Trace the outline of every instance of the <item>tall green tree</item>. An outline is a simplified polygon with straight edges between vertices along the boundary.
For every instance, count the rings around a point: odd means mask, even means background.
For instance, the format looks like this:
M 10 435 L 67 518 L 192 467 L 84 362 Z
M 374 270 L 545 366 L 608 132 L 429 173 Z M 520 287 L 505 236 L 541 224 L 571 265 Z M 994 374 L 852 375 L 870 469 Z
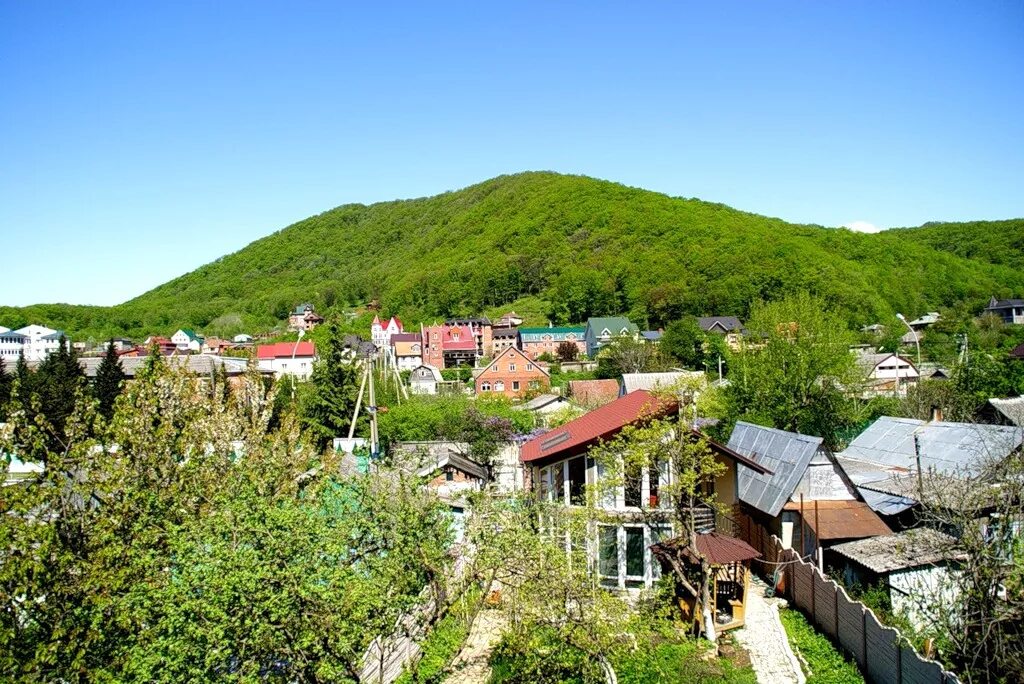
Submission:
M 357 397 L 362 368 L 346 349 L 336 321 L 332 320 L 329 324 L 326 340 L 319 348 L 319 359 L 314 367 L 308 391 L 304 395 L 301 407 L 301 421 L 309 436 L 319 448 L 324 449 L 333 438 L 345 435 L 350 426 Z
M 11 396 L 14 377 L 6 369 L 4 362 L 0 359 L 0 422 L 5 421 Z
M 122 367 L 112 338 L 109 343 L 103 360 L 98 367 L 93 385 L 93 393 L 99 403 L 99 413 L 108 420 L 113 416 L 115 402 L 122 389 L 122 384 L 126 377 Z
M 703 369 L 704 363 L 704 345 L 705 333 L 699 326 L 695 317 L 689 316 L 671 322 L 666 328 L 660 342 L 661 352 L 689 369 Z
M 823 437 L 829 447 L 837 447 L 840 431 L 852 421 L 856 407 L 848 395 L 856 390 L 859 379 L 854 357 L 849 350 L 854 338 L 841 318 L 828 310 L 824 302 L 804 292 L 776 302 L 757 304 L 747 325 L 754 342 L 734 360 L 730 375 L 730 391 L 734 417 L 786 430 Z
M 79 362 L 77 353 L 70 347 L 66 338 L 62 335 L 57 350 L 49 354 L 38 366 L 32 382 L 32 395 L 38 398 L 38 409 L 45 415 L 49 433 L 46 437 L 51 452 L 66 447 L 66 423 L 74 411 L 76 400 L 85 382 L 84 372 Z M 30 414 L 35 416 L 35 405 L 33 401 Z

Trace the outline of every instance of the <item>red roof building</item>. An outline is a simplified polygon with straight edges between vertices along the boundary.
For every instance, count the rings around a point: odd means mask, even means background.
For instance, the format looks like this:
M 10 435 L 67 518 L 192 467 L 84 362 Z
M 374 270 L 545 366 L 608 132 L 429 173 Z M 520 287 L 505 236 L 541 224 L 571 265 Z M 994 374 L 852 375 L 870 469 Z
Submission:
M 296 343 L 289 342 L 282 342 L 264 345 L 259 345 L 257 349 L 257 359 L 275 359 L 290 358 L 294 355 L 296 358 L 303 357 L 315 357 L 315 344 L 312 342 L 300 342 Z

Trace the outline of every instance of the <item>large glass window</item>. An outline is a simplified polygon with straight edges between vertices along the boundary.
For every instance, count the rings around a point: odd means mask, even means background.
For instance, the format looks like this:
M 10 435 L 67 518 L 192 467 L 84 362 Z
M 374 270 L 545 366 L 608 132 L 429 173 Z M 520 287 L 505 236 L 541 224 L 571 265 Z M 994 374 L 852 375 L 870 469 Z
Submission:
M 586 478 L 586 470 L 584 457 L 580 456 L 569 461 L 568 464 L 570 488 L 570 503 L 574 505 L 582 505 L 584 502 L 584 490 Z
M 617 527 L 609 526 L 599 526 L 598 558 L 599 574 L 604 578 L 613 579 L 615 584 L 617 584 L 618 576 L 618 552 Z
M 644 553 L 645 549 L 644 538 L 644 531 L 642 527 L 625 527 L 626 554 L 626 570 L 627 580 L 643 580 L 644 572 Z

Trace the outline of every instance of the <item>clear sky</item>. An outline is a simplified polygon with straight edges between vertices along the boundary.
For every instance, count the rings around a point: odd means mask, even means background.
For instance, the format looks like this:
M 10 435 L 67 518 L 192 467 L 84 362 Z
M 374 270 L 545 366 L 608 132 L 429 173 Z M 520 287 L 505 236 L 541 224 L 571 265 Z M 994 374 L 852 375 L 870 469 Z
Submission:
M 597 2 L 416 3 L 359 2 L 35 2 L 0 0 L 0 305 L 57 302 L 108 304 L 121 302 L 297 220 L 341 204 L 432 195 L 514 171 L 545 170 L 584 174 L 686 197 L 697 197 L 793 221 L 835 226 L 860 222 L 883 228 L 936 221 L 1024 217 L 1024 2 Z

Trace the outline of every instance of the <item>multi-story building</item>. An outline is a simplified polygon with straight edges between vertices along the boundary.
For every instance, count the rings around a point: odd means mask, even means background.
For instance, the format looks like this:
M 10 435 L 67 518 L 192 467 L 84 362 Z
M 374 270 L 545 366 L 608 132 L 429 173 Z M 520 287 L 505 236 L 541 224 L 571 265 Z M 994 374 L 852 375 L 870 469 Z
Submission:
M 530 359 L 536 359 L 541 355 L 547 353 L 554 357 L 560 344 L 567 341 L 576 345 L 580 355 L 586 354 L 586 346 L 584 338 L 586 329 L 582 327 L 541 327 L 539 328 L 519 328 L 520 348 Z
M 1016 299 L 998 300 L 993 296 L 984 312 L 999 316 L 1006 324 L 1024 325 L 1024 299 Z
M 306 303 L 296 307 L 289 317 L 289 330 L 294 331 L 306 331 L 311 330 L 320 324 L 324 322 L 324 318 L 316 313 L 312 304 Z
M 404 333 L 404 328 L 400 319 L 396 316 L 392 316 L 386 324 L 382 322 L 376 314 L 371 325 L 371 340 L 378 349 L 385 349 L 390 346 L 392 336 L 398 334 Z
M 263 371 L 272 371 L 277 378 L 286 375 L 291 375 L 299 379 L 305 380 L 311 376 L 316 358 L 316 351 L 314 342 L 281 342 L 273 344 L 261 345 L 257 346 L 257 359 L 259 369 Z
M 518 328 L 511 327 L 505 328 L 494 328 L 492 334 L 492 353 L 495 358 L 506 349 L 511 348 L 519 348 L 519 333 Z
M 51 329 L 41 325 L 33 324 L 13 331 L 24 337 L 23 346 L 23 351 L 26 361 L 33 362 L 41 361 L 59 348 L 61 338 L 65 336 L 63 331 Z M 67 343 L 70 349 L 71 340 L 67 338 Z
M 476 394 L 501 394 L 509 397 L 520 398 L 526 394 L 543 391 L 550 386 L 550 377 L 548 372 L 518 349 L 508 348 L 500 354 L 480 372 L 475 381 Z
M 199 335 L 189 328 L 184 328 L 177 331 L 172 335 L 170 339 L 175 345 L 179 351 L 189 351 L 198 353 L 202 351 L 202 347 L 205 341 L 203 337 Z
M 25 342 L 27 338 L 22 334 L 4 327 L 0 326 L 0 365 L 5 361 L 15 362 L 20 355 L 24 353 Z
M 631 337 L 635 339 L 639 336 L 639 328 L 627 318 L 619 316 L 620 317 L 593 317 L 588 320 L 585 332 L 586 353 L 591 358 L 595 358 L 600 349 L 619 337 Z
M 422 351 L 423 345 L 421 335 L 414 333 L 398 333 L 392 335 L 390 339 L 391 345 L 391 351 L 394 355 L 395 363 L 399 370 L 412 370 L 423 364 Z

